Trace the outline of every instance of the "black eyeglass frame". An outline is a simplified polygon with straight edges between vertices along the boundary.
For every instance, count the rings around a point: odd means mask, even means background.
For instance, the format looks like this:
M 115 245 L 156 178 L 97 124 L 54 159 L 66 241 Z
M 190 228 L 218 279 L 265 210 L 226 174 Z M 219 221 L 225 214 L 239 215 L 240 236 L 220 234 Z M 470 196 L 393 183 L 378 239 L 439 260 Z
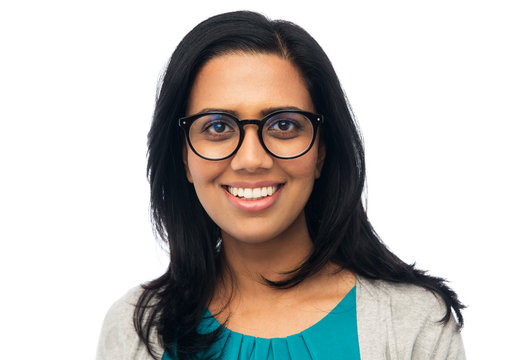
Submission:
M 321 115 L 301 110 L 291 109 L 289 110 L 285 109 L 272 112 L 260 120 L 256 119 L 249 119 L 241 120 L 232 114 L 225 112 L 204 112 L 185 117 L 179 119 L 178 124 L 184 131 L 188 144 L 195 154 L 204 159 L 214 161 L 224 160 L 234 155 L 239 149 L 244 139 L 245 133 L 244 126 L 246 125 L 253 124 L 258 126 L 258 136 L 261 144 L 267 153 L 279 159 L 292 159 L 300 157 L 309 151 L 312 147 L 316 138 L 318 128 L 324 121 L 324 117 Z M 311 121 L 313 128 L 313 134 L 312 139 L 308 147 L 301 153 L 297 155 L 286 157 L 279 156 L 271 152 L 267 147 L 264 142 L 262 134 L 263 128 L 268 119 L 282 113 L 292 113 L 301 114 Z M 220 158 L 212 158 L 206 157 L 198 153 L 192 144 L 190 139 L 189 132 L 191 126 L 196 119 L 207 115 L 221 115 L 226 116 L 234 120 L 238 126 L 240 135 L 238 144 L 233 152 L 227 156 Z

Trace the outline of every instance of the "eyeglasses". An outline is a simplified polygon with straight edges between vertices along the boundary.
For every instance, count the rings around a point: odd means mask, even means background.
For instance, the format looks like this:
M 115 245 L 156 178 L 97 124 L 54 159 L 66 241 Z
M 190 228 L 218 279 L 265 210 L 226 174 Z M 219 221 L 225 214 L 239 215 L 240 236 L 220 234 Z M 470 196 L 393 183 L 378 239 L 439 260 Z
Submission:
M 258 126 L 258 137 L 264 149 L 270 154 L 277 158 L 284 159 L 296 158 L 305 154 L 313 145 L 318 127 L 323 121 L 323 116 L 300 110 L 280 110 L 269 114 L 260 120 L 254 119 L 241 120 L 229 113 L 223 112 L 209 112 L 201 113 L 179 119 L 179 126 L 184 130 L 188 143 L 196 155 L 208 160 L 222 160 L 230 157 L 236 153 L 242 144 L 245 132 L 244 125 L 254 124 Z

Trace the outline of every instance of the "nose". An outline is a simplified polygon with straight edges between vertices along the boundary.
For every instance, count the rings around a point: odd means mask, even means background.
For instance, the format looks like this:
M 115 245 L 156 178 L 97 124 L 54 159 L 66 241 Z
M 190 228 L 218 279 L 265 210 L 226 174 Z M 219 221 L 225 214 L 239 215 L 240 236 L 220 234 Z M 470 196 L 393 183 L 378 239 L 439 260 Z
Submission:
M 245 125 L 245 131 L 243 141 L 240 147 L 231 160 L 231 166 L 234 171 L 241 171 L 256 172 L 262 169 L 268 169 L 272 167 L 273 163 L 273 158 L 263 147 L 258 136 L 258 126 L 251 124 Z

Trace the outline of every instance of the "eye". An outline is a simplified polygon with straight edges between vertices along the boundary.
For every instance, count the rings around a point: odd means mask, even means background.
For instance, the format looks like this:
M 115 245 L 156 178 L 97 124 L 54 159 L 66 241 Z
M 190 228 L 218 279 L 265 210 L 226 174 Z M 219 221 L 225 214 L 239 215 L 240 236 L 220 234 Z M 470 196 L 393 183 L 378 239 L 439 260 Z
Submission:
M 266 123 L 266 132 L 271 136 L 280 137 L 289 136 L 293 136 L 293 135 L 303 131 L 308 121 L 305 117 L 299 114 L 295 113 L 283 113 L 272 117 Z
M 225 123 L 221 121 L 216 121 L 207 126 L 206 131 L 213 132 L 218 134 L 223 133 L 227 131 L 229 131 L 229 126 Z
M 271 125 L 268 130 L 275 131 L 289 131 L 293 130 L 296 126 L 294 122 L 290 120 L 278 120 L 271 124 Z
M 219 114 L 207 116 L 201 119 L 202 125 L 203 123 L 202 130 L 203 133 L 207 133 L 213 135 L 219 135 L 224 134 L 228 132 L 233 132 L 236 126 L 233 120 L 225 116 Z

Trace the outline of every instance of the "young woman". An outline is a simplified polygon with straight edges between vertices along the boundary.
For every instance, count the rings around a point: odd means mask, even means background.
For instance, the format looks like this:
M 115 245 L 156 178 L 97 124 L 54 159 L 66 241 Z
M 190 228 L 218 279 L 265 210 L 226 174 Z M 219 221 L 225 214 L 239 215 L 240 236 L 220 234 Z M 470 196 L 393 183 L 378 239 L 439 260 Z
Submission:
M 286 21 L 271 21 L 254 12 L 234 12 L 213 17 L 196 26 L 180 43 L 171 58 L 160 89 L 148 141 L 148 172 L 155 229 L 170 248 L 170 266 L 161 277 L 131 291 L 111 308 L 105 320 L 98 351 L 98 359 L 180 359 L 203 358 L 244 359 L 464 359 L 464 351 L 458 330 L 462 327 L 461 304 L 442 279 L 432 277 L 400 260 L 381 242 L 368 221 L 361 199 L 365 175 L 363 148 L 352 115 L 333 68 L 319 45 L 301 28 Z

